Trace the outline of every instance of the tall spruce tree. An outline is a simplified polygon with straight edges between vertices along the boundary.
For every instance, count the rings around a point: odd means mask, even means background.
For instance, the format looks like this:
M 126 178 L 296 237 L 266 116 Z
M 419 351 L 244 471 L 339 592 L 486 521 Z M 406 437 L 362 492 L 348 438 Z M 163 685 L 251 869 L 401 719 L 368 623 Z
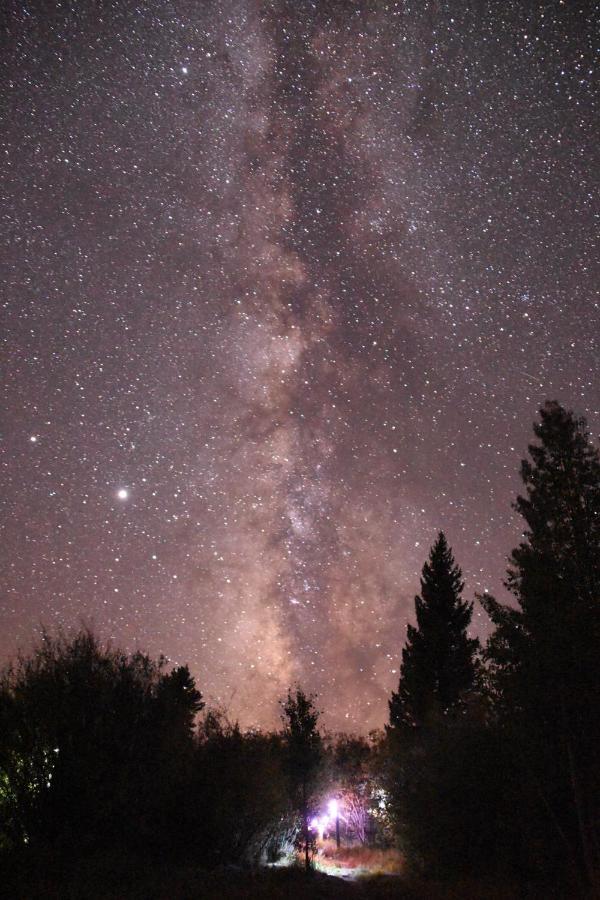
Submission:
M 533 426 L 538 443 L 528 446 L 531 459 L 522 461 L 521 473 L 526 495 L 519 496 L 514 507 L 525 519 L 524 541 L 512 552 L 506 585 L 517 599 L 517 608 L 503 606 L 487 595 L 481 599 L 496 628 L 486 648 L 499 713 L 523 769 L 523 777 L 538 797 L 541 818 L 547 820 L 548 846 L 553 842 L 576 863 L 590 883 L 600 867 L 598 846 L 600 842 L 600 583 L 600 456 L 589 440 L 585 420 L 576 418 L 556 402 L 549 402 L 540 410 L 541 420 Z
M 474 684 L 478 641 L 467 636 L 467 629 L 472 618 L 473 604 L 463 601 L 461 596 L 464 585 L 461 570 L 456 564 L 443 532 L 440 533 L 422 570 L 421 595 L 415 597 L 416 626 L 408 625 L 407 642 L 403 649 L 398 691 L 393 693 L 389 703 L 391 727 L 416 727 L 424 725 L 432 718 L 456 709 Z
M 387 730 L 387 753 L 385 779 L 390 815 L 409 867 L 432 877 L 460 876 L 471 871 L 489 851 L 489 842 L 481 826 L 481 805 L 478 800 L 481 788 L 481 767 L 474 766 L 471 750 L 477 758 L 480 754 L 478 706 L 467 702 L 476 687 L 478 641 L 466 635 L 474 607 L 462 599 L 463 582 L 462 575 L 444 535 L 440 533 L 422 570 L 420 596 L 415 597 L 416 625 L 408 625 L 407 641 L 402 653 L 399 686 L 390 701 L 390 725 Z

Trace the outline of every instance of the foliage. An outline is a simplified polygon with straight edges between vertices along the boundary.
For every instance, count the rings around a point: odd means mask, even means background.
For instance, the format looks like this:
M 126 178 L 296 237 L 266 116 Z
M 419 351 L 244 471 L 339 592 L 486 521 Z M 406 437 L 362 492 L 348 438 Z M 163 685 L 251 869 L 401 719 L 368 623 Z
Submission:
M 390 794 L 400 844 L 412 871 L 431 878 L 448 879 L 491 874 L 501 879 L 520 870 L 521 861 L 517 853 L 514 822 L 515 808 L 524 811 L 524 799 L 510 749 L 486 717 L 483 708 L 473 707 L 459 717 L 433 724 L 416 735 L 407 734 L 403 745 L 391 743 L 394 753 L 391 771 L 393 778 Z
M 390 704 L 390 727 L 418 727 L 437 717 L 457 708 L 465 699 L 475 682 L 478 641 L 467 636 L 467 629 L 471 620 L 473 605 L 462 600 L 461 593 L 464 585 L 461 572 L 456 564 L 443 532 L 440 533 L 422 570 L 421 596 L 415 597 L 416 627 L 408 624 L 406 645 L 403 649 L 398 691 L 393 693 Z
M 600 754 L 597 736 L 600 732 L 600 458 L 587 433 L 585 420 L 578 420 L 554 401 L 543 406 L 534 430 L 538 442 L 529 446 L 530 460 L 524 460 L 520 469 L 526 495 L 518 497 L 515 507 L 527 523 L 523 541 L 512 553 L 507 583 L 518 604 L 516 609 L 501 605 L 489 595 L 481 599 L 496 628 L 486 648 L 497 714 L 504 730 L 516 750 L 524 781 L 535 787 L 540 828 L 548 851 L 548 862 L 568 858 L 590 883 L 599 867 L 598 846 L 600 839 Z
M 386 825 L 382 811 L 382 782 L 378 765 L 379 741 L 381 736 L 373 732 L 368 738 L 341 733 L 335 736 L 328 748 L 330 763 L 328 796 L 335 795 L 343 812 L 344 834 L 346 839 L 361 844 L 386 843 Z
M 315 697 L 307 694 L 298 686 L 293 693 L 290 689 L 282 705 L 283 736 L 289 792 L 292 806 L 300 817 L 302 843 L 304 852 L 305 868 L 309 869 L 311 856 L 314 852 L 314 840 L 309 827 L 310 807 L 323 754 L 322 738 L 317 728 L 319 713 L 314 704 Z
M 253 863 L 275 858 L 286 841 L 293 843 L 296 829 L 289 808 L 282 739 L 278 734 L 266 734 L 256 731 L 242 732 L 236 724 L 231 724 L 222 711 L 210 709 L 200 724 L 195 759 L 195 773 L 190 789 L 195 802 L 189 804 L 187 831 L 201 848 L 204 859 L 213 864 L 245 861 Z
M 5 839 L 85 848 L 118 840 L 133 844 L 161 840 L 157 831 L 167 823 L 180 774 L 177 770 L 191 749 L 193 717 L 203 704 L 186 667 L 167 672 L 164 658 L 156 662 L 139 652 L 129 656 L 117 650 L 101 646 L 91 632 L 83 630 L 69 638 L 60 632 L 55 638 L 46 632 L 30 657 L 20 656 L 15 666 L 4 672 L 0 686 L 0 780 L 3 786 L 2 829 Z
M 365 738 L 349 735 L 339 735 L 333 749 L 333 762 L 337 776 L 336 795 L 344 813 L 347 831 L 361 844 L 366 844 L 369 819 L 369 811 L 372 799 L 369 765 L 371 754 L 371 747 Z
M 478 694 L 478 641 L 467 636 L 473 605 L 462 600 L 463 580 L 444 535 L 441 531 L 422 570 L 421 595 L 415 598 L 417 626 L 408 625 L 406 645 L 403 650 L 398 691 L 392 694 L 383 769 L 390 811 L 402 847 L 413 870 L 455 877 L 477 862 L 478 854 L 473 852 L 486 840 L 490 843 L 490 832 L 484 826 L 486 811 L 482 798 L 482 784 L 488 772 L 478 770 L 482 760 L 490 757 L 482 706 Z M 477 761 L 471 760 L 469 750 L 477 745 Z M 477 782 L 473 778 L 475 764 L 477 768 Z

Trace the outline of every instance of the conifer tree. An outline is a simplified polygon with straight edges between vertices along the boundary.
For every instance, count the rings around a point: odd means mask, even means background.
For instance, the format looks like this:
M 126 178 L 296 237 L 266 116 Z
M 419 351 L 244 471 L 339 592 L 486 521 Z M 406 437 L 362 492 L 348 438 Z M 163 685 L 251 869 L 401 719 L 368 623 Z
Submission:
M 391 818 L 409 867 L 432 877 L 458 876 L 472 870 L 481 855 L 475 847 L 487 852 L 489 840 L 481 826 L 480 779 L 481 769 L 471 757 L 471 749 L 481 747 L 478 707 L 467 703 L 476 688 L 478 641 L 466 635 L 474 606 L 462 599 L 463 576 L 441 531 L 422 570 L 420 595 L 415 598 L 416 625 L 408 625 L 406 645 L 403 650 L 399 684 L 390 701 L 390 725 L 387 730 L 387 763 L 384 777 Z
M 464 585 L 461 570 L 456 564 L 443 532 L 440 533 L 422 570 L 421 595 L 415 597 L 416 625 L 408 625 L 406 645 L 403 649 L 398 691 L 393 693 L 390 702 L 390 725 L 416 727 L 424 725 L 432 718 L 457 708 L 475 683 L 477 640 L 468 637 L 467 630 L 471 620 L 473 605 L 463 600 L 461 596 Z
M 304 851 L 306 871 L 310 868 L 311 853 L 314 849 L 309 826 L 309 819 L 311 796 L 322 755 L 322 742 L 318 727 L 319 712 L 314 704 L 315 696 L 306 694 L 301 688 L 297 687 L 294 692 L 288 690 L 287 698 L 282 704 L 284 728 L 283 736 L 285 744 L 292 802 L 300 814 L 302 843 Z
M 512 552 L 506 585 L 517 599 L 517 608 L 502 605 L 487 595 L 482 602 L 496 627 L 486 647 L 499 713 L 517 749 L 526 777 L 533 786 L 563 855 L 566 848 L 590 882 L 598 865 L 600 770 L 598 739 L 600 732 L 600 456 L 589 440 L 585 420 L 576 418 L 556 402 L 547 402 L 540 412 L 541 420 L 533 426 L 538 442 L 529 446 L 530 460 L 524 460 L 520 469 L 526 495 L 517 497 L 515 508 L 525 519 L 524 541 Z

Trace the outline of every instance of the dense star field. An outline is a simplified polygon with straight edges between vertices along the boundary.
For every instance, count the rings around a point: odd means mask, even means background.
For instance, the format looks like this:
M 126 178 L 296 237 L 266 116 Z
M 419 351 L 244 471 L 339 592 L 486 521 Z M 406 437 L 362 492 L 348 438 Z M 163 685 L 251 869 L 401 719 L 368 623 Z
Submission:
M 207 701 L 224 704 L 244 725 L 277 723 L 277 700 L 295 680 L 318 693 L 327 726 L 364 731 L 383 724 L 421 566 L 439 528 L 444 528 L 467 580 L 466 597 L 485 587 L 500 593 L 505 561 L 522 528 L 510 505 L 518 489 L 518 468 L 540 403 L 552 397 L 588 417 L 593 434 L 600 424 L 598 261 L 594 215 L 598 207 L 597 6 L 575 2 L 314 2 L 275 0 L 20 3 L 4 2 L 0 60 L 2 90 L 3 505 L 0 655 L 4 661 L 46 626 L 91 623 L 102 637 L 189 664 Z M 473 617 L 479 634 L 486 633 L 485 615 Z

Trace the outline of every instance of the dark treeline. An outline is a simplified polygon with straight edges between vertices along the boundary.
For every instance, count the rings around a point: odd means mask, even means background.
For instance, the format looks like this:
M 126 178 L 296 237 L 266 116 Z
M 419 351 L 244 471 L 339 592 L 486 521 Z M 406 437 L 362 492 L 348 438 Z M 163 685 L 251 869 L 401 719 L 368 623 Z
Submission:
M 521 463 L 524 493 L 514 505 L 525 521 L 524 541 L 511 553 L 506 585 L 515 597 L 513 605 L 502 605 L 489 595 L 479 597 L 495 628 L 483 649 L 466 635 L 473 607 L 462 599 L 462 576 L 441 533 L 423 570 L 420 595 L 415 600 L 417 625 L 408 627 L 408 640 L 403 651 L 399 685 L 390 702 L 388 786 L 397 831 L 411 864 L 426 873 L 450 878 L 473 872 L 516 880 L 522 886 L 541 881 L 554 886 L 558 896 L 584 896 L 598 891 L 600 811 L 600 459 L 587 434 L 585 421 L 577 420 L 556 403 L 546 403 L 534 428 L 537 441 L 529 447 L 530 459 Z
M 172 865 L 192 862 L 207 869 L 227 865 L 256 865 L 288 858 L 310 869 L 318 843 L 318 814 L 333 797 L 343 812 L 343 839 L 357 845 L 398 846 L 411 876 L 437 881 L 514 885 L 515 896 L 587 897 L 598 894 L 600 865 L 600 456 L 591 443 L 584 423 L 555 403 L 546 403 L 534 428 L 536 439 L 521 467 L 524 490 L 514 503 L 525 524 L 522 543 L 511 553 L 506 583 L 514 600 L 505 606 L 488 594 L 478 598 L 494 626 L 485 645 L 468 635 L 474 604 L 463 597 L 463 577 L 444 534 L 440 533 L 423 568 L 420 590 L 402 654 L 399 684 L 389 701 L 389 724 L 370 738 L 322 734 L 315 699 L 294 686 L 281 703 L 281 728 L 269 733 L 241 730 L 223 711 L 207 709 L 188 669 L 104 646 L 86 629 L 72 636 L 45 634 L 36 649 L 4 671 L 0 683 L 0 862 L 27 867 L 44 858 L 65 866 L 99 853 L 160 860 Z

